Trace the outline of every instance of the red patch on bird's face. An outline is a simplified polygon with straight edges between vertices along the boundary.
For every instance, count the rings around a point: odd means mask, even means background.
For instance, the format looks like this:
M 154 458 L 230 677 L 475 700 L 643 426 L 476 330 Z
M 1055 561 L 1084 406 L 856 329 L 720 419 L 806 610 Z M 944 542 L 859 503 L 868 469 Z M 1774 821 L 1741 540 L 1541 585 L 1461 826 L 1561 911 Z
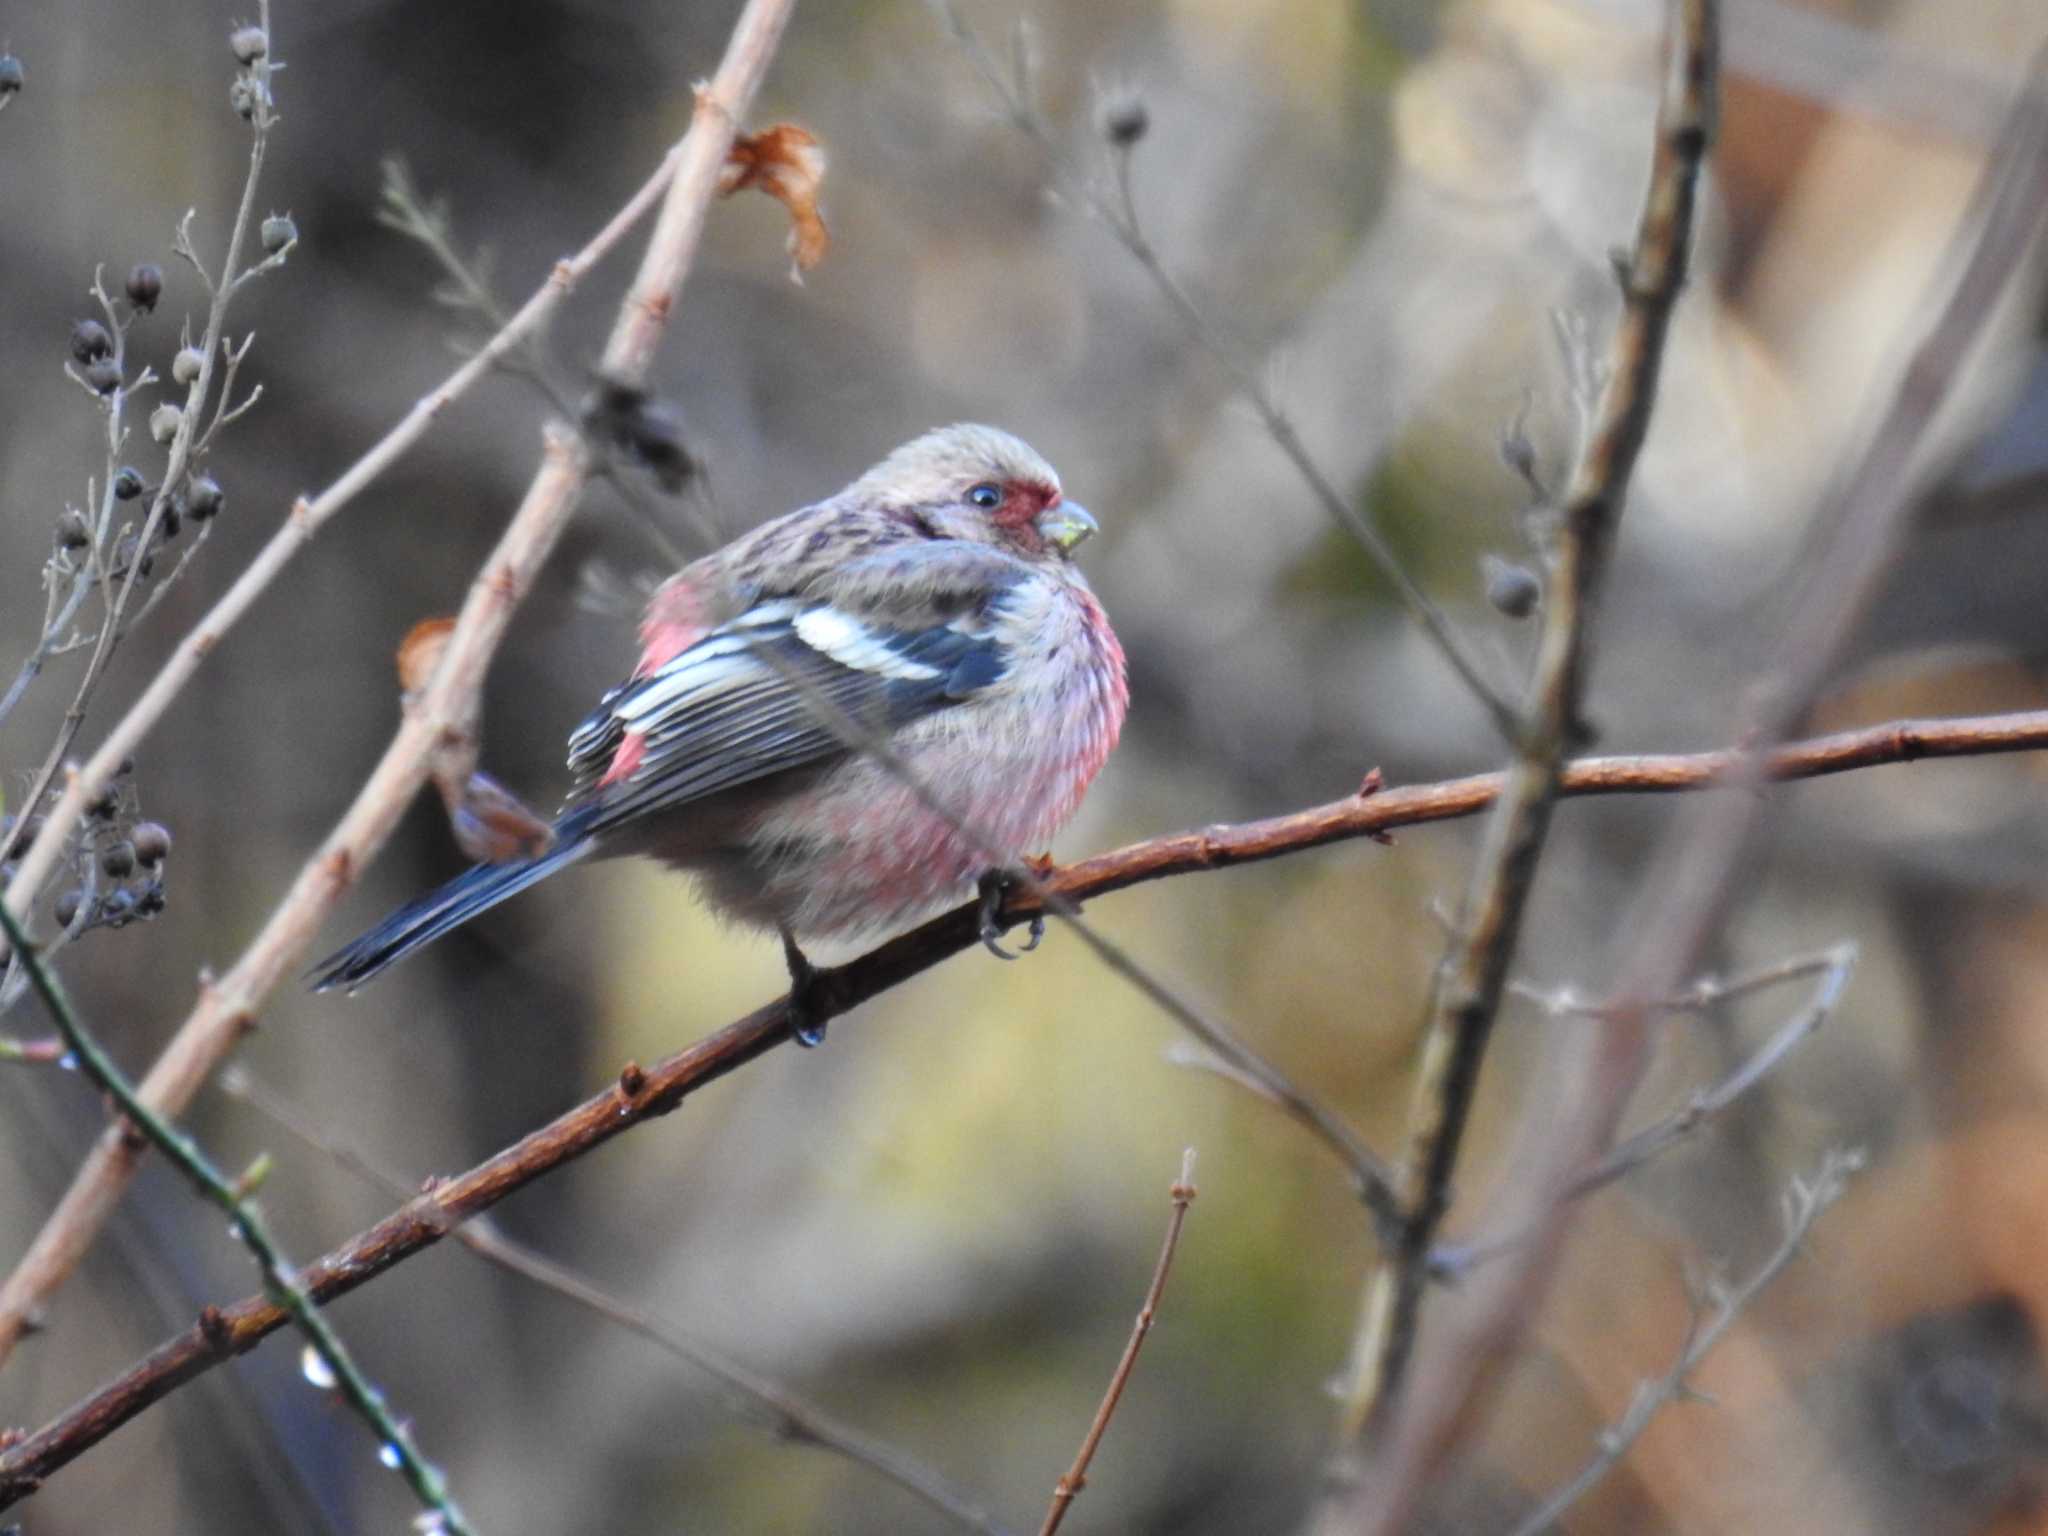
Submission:
M 1037 481 L 1013 480 L 1003 483 L 1004 499 L 1001 505 L 991 513 L 991 520 L 1007 542 L 1027 554 L 1036 555 L 1044 552 L 1045 542 L 1037 526 L 1037 519 L 1049 507 L 1058 505 L 1062 493 L 1056 488 Z

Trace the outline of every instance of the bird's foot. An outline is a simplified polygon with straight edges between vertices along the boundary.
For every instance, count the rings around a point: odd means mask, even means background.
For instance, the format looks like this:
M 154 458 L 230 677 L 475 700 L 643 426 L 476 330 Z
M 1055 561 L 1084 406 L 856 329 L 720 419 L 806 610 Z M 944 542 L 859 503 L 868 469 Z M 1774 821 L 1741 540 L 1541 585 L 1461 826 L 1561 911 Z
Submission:
M 984 874 L 978 882 L 979 900 L 979 938 L 986 949 L 1000 960 L 1014 960 L 1038 947 L 1044 936 L 1045 922 L 1043 913 L 1034 913 L 1029 920 L 1027 941 L 1019 952 L 1007 949 L 999 942 L 1003 930 L 998 920 L 1006 897 L 1016 883 L 1007 870 L 993 869 Z
M 819 1016 L 817 989 L 819 973 L 815 965 L 802 953 L 793 936 L 787 929 L 780 929 L 784 955 L 791 983 L 788 1008 L 789 1023 L 798 1045 L 808 1048 L 821 1045 L 826 1037 L 827 1019 Z

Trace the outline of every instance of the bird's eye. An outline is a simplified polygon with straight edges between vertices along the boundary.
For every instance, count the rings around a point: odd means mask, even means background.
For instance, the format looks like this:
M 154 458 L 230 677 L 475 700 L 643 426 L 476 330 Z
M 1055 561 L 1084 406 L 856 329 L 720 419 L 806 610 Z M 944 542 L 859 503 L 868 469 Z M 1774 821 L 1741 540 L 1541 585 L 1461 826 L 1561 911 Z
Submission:
M 992 483 L 985 482 L 975 485 L 968 493 L 968 500 L 977 507 L 986 510 L 992 510 L 999 506 L 1003 499 L 1000 488 Z

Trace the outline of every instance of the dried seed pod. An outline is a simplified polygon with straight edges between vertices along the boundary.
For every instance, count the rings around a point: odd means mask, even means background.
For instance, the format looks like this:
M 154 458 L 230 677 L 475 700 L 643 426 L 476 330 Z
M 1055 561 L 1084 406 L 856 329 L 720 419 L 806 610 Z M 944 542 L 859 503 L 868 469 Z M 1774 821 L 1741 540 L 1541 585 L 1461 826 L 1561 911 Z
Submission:
M 220 511 L 224 503 L 224 493 L 212 476 L 200 475 L 189 481 L 183 496 L 185 511 L 196 522 L 207 522 Z
M 83 365 L 111 355 L 112 349 L 112 338 L 104 325 L 96 319 L 84 318 L 75 322 L 69 335 L 69 346 L 73 359 Z
M 161 296 L 163 281 L 162 269 L 154 263 L 142 262 L 132 268 L 125 286 L 127 296 L 140 312 L 152 312 Z
M 130 841 L 135 856 L 145 868 L 154 868 L 163 862 L 172 846 L 172 838 L 168 829 L 158 822 L 144 821 L 137 824 L 131 832 Z
M 1100 110 L 1099 127 L 1105 138 L 1114 146 L 1127 149 L 1142 141 L 1149 129 L 1149 112 L 1143 100 L 1135 95 L 1122 94 L 1104 101 Z
M 1534 611 L 1541 599 L 1541 584 L 1535 573 L 1523 565 L 1488 554 L 1481 557 L 1481 566 L 1487 599 L 1498 611 L 1511 618 L 1524 618 Z

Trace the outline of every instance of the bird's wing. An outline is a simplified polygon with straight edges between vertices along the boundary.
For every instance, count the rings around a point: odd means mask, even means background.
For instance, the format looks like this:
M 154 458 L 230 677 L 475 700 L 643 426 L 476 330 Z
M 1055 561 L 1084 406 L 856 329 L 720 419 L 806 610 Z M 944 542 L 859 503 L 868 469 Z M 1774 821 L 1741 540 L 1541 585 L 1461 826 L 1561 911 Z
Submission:
M 1012 663 L 1003 635 L 1003 597 L 1031 573 L 1001 552 L 927 541 L 849 562 L 799 596 L 768 596 L 649 673 L 613 691 L 569 740 L 569 764 L 579 780 L 570 800 L 596 808 L 597 829 L 848 752 L 845 725 L 883 737 L 908 722 L 962 702 L 1001 681 Z

